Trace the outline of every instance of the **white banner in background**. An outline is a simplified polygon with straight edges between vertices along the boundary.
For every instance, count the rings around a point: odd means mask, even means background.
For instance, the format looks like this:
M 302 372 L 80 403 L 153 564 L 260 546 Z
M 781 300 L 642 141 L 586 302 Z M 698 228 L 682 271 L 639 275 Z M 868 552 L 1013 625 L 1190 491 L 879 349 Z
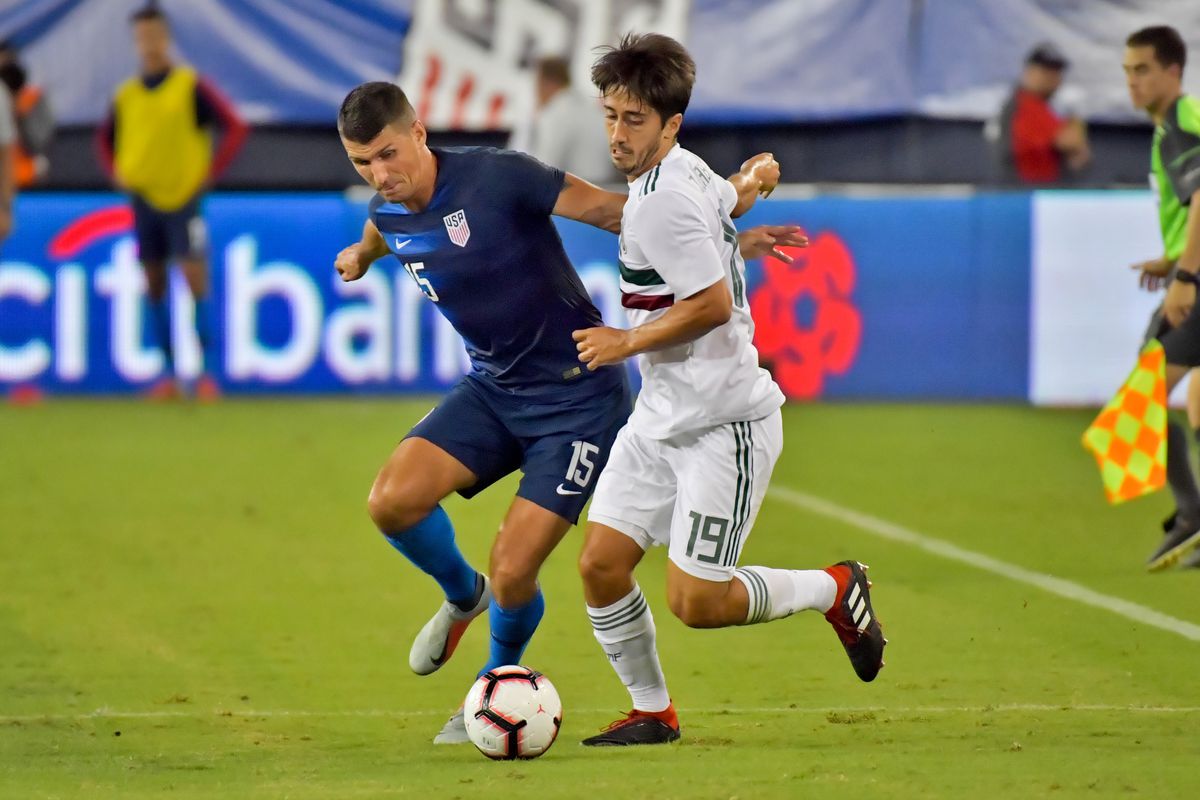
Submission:
M 559 55 L 570 57 L 574 84 L 587 87 L 594 46 L 613 44 L 627 31 L 655 31 L 683 40 L 690 0 L 470 0 L 418 0 L 405 46 L 404 64 L 398 82 L 412 100 L 419 117 L 432 129 L 506 129 L 532 112 L 533 76 L 530 66 L 539 57 Z
M 1153 294 L 1140 290 L 1131 265 L 1160 256 L 1163 251 L 1154 198 L 1149 191 L 1122 192 L 1037 192 L 1033 197 L 1031 243 L 1032 256 L 1030 378 L 1030 400 L 1037 405 L 1098 405 L 1108 401 L 1133 367 L 1148 321 L 1162 299 L 1161 291 Z

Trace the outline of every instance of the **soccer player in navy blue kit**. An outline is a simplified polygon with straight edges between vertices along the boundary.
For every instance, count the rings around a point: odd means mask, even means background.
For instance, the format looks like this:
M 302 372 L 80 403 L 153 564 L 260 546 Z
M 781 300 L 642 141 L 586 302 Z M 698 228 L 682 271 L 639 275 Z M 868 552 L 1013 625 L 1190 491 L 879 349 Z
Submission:
M 418 674 L 431 674 L 450 658 L 469 622 L 490 607 L 491 651 L 483 670 L 518 662 L 543 614 L 544 602 L 537 580 L 539 568 L 580 514 L 632 405 L 624 368 L 582 369 L 571 332 L 604 324 L 566 256 L 551 217 L 552 213 L 617 232 L 625 198 L 515 152 L 483 148 L 429 148 L 424 127 L 400 87 L 376 81 L 359 86 L 343 100 L 338 126 L 345 151 L 361 177 L 377 191 L 361 241 L 340 252 L 335 266 L 344 281 L 359 279 L 374 261 L 390 252 L 464 339 L 473 368 L 397 447 L 374 481 L 368 502 L 371 519 L 394 547 L 438 582 L 447 599 L 414 640 L 409 665 Z M 493 543 L 487 577 L 470 566 L 456 546 L 453 527 L 440 502 L 453 491 L 469 498 L 519 468 L 524 476 Z M 750 234 L 761 255 L 784 243 L 797 229 L 775 228 Z M 461 709 L 447 723 L 434 743 L 467 742 Z

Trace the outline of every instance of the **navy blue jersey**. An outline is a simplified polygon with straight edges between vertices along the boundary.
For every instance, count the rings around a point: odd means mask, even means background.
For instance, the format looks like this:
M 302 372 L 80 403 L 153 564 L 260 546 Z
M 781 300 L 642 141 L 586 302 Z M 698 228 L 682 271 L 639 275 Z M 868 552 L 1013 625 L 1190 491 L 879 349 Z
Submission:
M 463 338 L 475 373 L 505 390 L 536 393 L 585 382 L 608 369 L 591 374 L 580 364 L 572 331 L 604 324 L 566 255 L 551 216 L 564 180 L 564 173 L 521 153 L 479 147 L 431 148 L 438 162 L 435 186 L 429 207 L 418 213 L 375 196 L 370 205 L 371 219 L 412 278 Z

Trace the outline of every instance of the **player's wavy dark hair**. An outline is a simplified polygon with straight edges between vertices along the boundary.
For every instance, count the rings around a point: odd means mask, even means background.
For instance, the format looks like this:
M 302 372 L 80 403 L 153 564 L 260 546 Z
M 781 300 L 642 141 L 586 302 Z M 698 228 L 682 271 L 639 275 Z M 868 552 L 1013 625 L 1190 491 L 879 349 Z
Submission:
M 386 126 L 397 121 L 405 122 L 415 118 L 415 111 L 402 89 L 391 82 L 375 81 L 361 84 L 350 92 L 342 102 L 338 117 L 338 128 L 340 135 L 351 142 L 366 144 L 376 137 Z
M 1169 26 L 1152 26 L 1136 31 L 1127 38 L 1126 43 L 1127 47 L 1152 47 L 1154 51 L 1154 58 L 1164 67 L 1179 65 L 1181 74 L 1186 62 L 1186 44 L 1177 30 Z
M 592 81 L 602 95 L 617 91 L 626 93 L 658 112 L 664 122 L 671 117 L 685 112 L 689 103 L 696 73 L 695 63 L 684 47 L 674 39 L 660 34 L 637 34 L 629 33 L 614 47 L 600 48 L 601 54 L 592 67 L 591 74 Z

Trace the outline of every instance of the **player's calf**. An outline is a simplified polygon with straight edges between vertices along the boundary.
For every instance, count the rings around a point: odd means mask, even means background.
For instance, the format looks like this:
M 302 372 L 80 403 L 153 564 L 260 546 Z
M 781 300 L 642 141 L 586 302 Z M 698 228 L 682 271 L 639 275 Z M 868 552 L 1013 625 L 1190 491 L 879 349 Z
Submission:
M 709 581 L 689 575 L 671 564 L 669 568 L 667 585 L 668 605 L 673 614 L 688 627 L 700 629 L 725 627 L 739 624 L 746 618 L 747 608 L 746 592 L 740 584 L 731 579 L 724 582 Z

